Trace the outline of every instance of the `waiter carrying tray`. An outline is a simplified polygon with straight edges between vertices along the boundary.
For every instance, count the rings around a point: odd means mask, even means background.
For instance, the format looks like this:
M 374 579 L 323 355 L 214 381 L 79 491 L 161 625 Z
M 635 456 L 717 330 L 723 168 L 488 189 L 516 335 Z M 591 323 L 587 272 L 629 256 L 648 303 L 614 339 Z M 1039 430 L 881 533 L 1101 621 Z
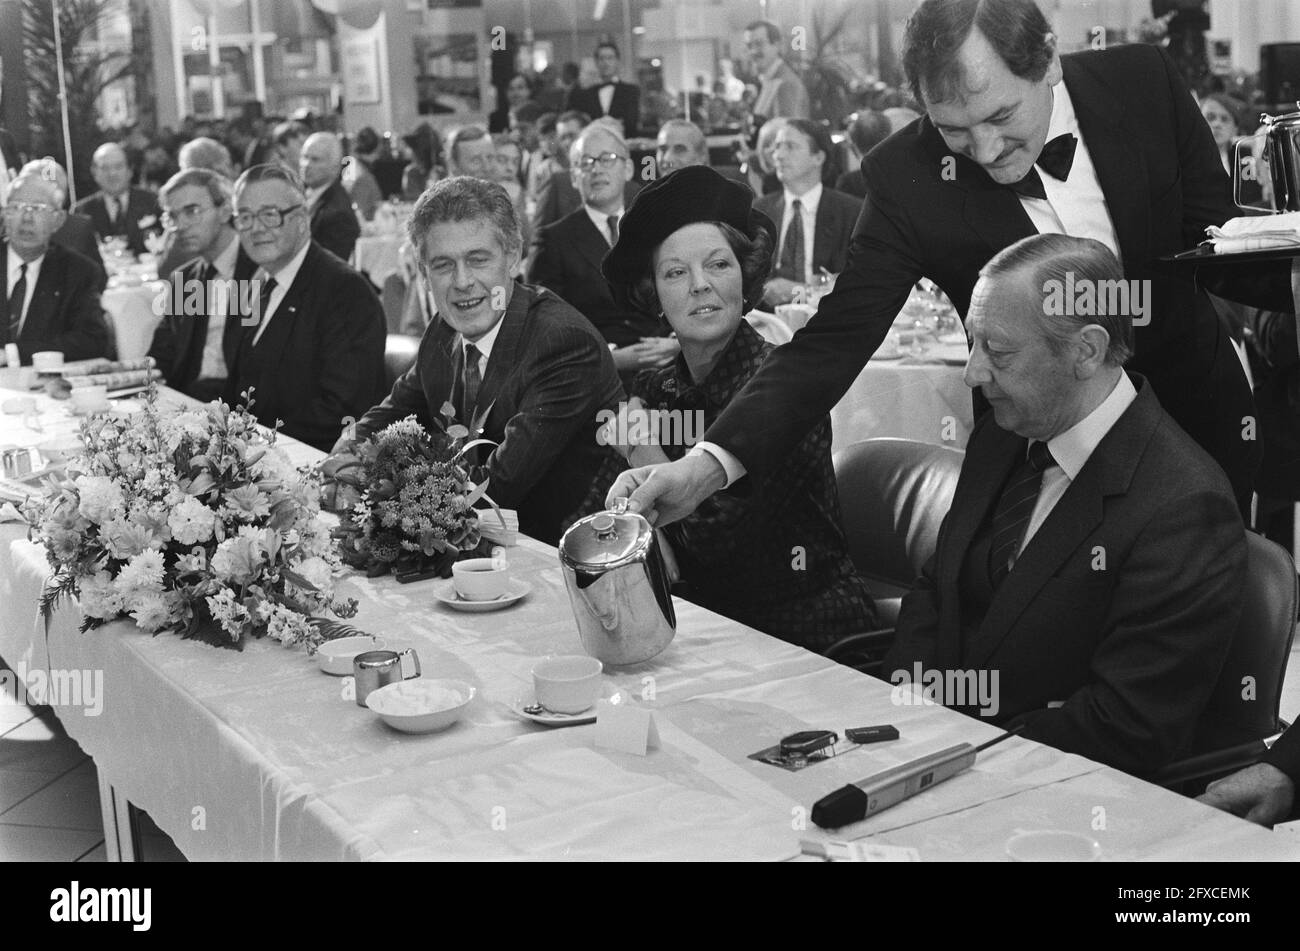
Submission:
M 909 82 L 927 114 L 878 145 L 861 163 L 868 193 L 850 247 L 847 267 L 808 325 L 773 354 L 691 452 L 676 462 L 625 472 L 610 490 L 610 499 L 631 495 L 633 506 L 662 524 L 684 517 L 704 499 L 745 474 L 770 470 L 842 396 L 886 336 L 916 281 L 927 276 L 945 291 L 964 318 L 980 268 L 1002 249 L 1034 233 L 1056 232 L 1098 240 L 1116 253 L 1124 267 L 1124 288 L 1066 288 L 1049 298 L 1062 307 L 1125 306 L 1133 317 L 1137 350 L 1127 367 L 1146 376 L 1164 408 L 1224 469 L 1245 512 L 1259 455 L 1250 388 L 1207 294 L 1158 268 L 1157 259 L 1196 246 L 1208 225 L 1220 225 L 1235 214 L 1230 185 L 1208 126 L 1172 62 L 1161 49 L 1143 44 L 1060 56 L 1048 21 L 1032 0 L 925 0 L 908 21 L 903 59 Z M 1234 297 L 1230 286 L 1215 291 Z

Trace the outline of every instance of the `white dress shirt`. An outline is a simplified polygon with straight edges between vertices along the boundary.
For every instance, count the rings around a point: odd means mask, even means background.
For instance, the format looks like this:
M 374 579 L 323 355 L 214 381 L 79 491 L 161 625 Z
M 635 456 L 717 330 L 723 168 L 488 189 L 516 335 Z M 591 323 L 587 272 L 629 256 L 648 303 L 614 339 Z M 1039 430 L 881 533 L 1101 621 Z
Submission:
M 624 213 L 624 209 L 621 205 L 616 211 L 610 214 L 605 214 L 584 203 L 584 209 L 595 227 L 609 244 L 613 246 L 607 220 L 611 217 L 617 217 L 620 226 Z
M 309 188 L 305 189 L 306 205 L 308 211 L 313 212 L 321 197 L 330 186 L 332 182 L 318 188 Z
M 25 263 L 10 245 L 7 252 L 7 272 L 6 301 L 10 298 L 20 275 L 21 265 L 27 264 L 25 294 L 21 307 L 21 315 L 18 325 L 18 333 L 21 332 L 39 275 L 41 266 L 44 258 L 44 254 L 29 262 Z M 9 314 L 11 322 L 13 315 Z
M 490 356 L 502 324 L 505 312 L 503 311 L 494 326 L 477 340 L 473 341 L 468 340 L 462 335 L 458 335 L 458 345 L 462 350 L 472 343 L 477 348 L 479 355 L 478 363 L 480 380 L 486 379 L 487 368 Z M 465 355 L 462 351 L 462 367 L 465 363 Z
M 278 273 L 270 274 L 277 282 L 270 295 L 265 312 L 261 316 L 260 323 L 253 340 L 253 345 L 257 344 L 297 276 L 311 244 L 309 240 L 292 259 Z M 268 272 L 259 269 L 259 278 L 266 279 Z
M 598 97 L 603 115 L 608 115 L 610 111 L 615 90 L 615 86 L 612 82 L 607 85 L 602 84 L 598 89 Z
M 1046 142 L 1064 134 L 1073 134 L 1077 140 L 1073 161 L 1066 181 L 1062 182 L 1047 172 L 1038 170 L 1047 196 L 1046 200 L 1020 196 L 1020 201 L 1038 233 L 1060 233 L 1098 240 L 1107 246 L 1116 257 L 1120 256 L 1118 240 L 1087 145 L 1079 129 L 1076 115 L 1065 82 L 1053 86 L 1053 105 Z
M 802 195 L 795 195 L 787 189 L 784 193 L 784 209 L 779 234 L 780 246 L 775 260 L 780 263 L 784 249 L 784 243 L 793 214 L 793 202 L 797 200 L 801 202 L 805 273 L 796 279 L 797 283 L 811 283 L 814 270 L 813 261 L 816 215 L 823 192 L 823 185 L 819 182 Z
M 240 244 L 237 236 L 232 235 L 227 245 L 211 263 L 217 271 L 216 280 L 222 283 L 214 295 L 211 287 L 204 288 L 205 300 L 208 306 L 208 325 L 197 379 L 220 379 L 228 376 L 228 368 L 224 357 L 223 342 L 225 323 L 229 313 L 230 301 L 225 289 L 231 286 L 228 282 L 233 280 Z
M 1043 471 L 1040 490 L 1019 550 L 1023 550 L 1054 508 L 1102 440 L 1138 396 L 1134 385 L 1126 373 L 1121 372 L 1118 381 L 1104 401 L 1087 416 L 1072 427 L 1046 442 L 1055 463 Z

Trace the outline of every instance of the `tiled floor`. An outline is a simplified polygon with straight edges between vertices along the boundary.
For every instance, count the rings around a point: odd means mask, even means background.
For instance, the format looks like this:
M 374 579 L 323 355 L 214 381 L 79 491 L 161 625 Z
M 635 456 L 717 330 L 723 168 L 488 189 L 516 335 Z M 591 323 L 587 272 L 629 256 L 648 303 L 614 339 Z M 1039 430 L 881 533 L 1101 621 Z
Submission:
M 49 708 L 33 708 L 12 703 L 12 698 L 0 695 L 0 861 L 106 861 L 95 765 L 66 733 Z M 187 861 L 171 840 L 142 813 L 142 851 L 145 862 Z M 1281 707 L 1283 717 L 1293 722 L 1300 718 L 1300 636 L 1290 658 Z

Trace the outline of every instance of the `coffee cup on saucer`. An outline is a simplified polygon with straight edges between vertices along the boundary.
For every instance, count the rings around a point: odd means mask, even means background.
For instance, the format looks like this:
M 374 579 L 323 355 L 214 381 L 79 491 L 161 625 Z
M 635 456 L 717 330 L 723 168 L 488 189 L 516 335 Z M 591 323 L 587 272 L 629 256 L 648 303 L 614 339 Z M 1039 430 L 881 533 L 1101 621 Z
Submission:
M 32 354 L 32 367 L 39 373 L 47 373 L 58 372 L 64 365 L 64 353 L 60 351 L 40 351 Z
M 452 567 L 454 587 L 459 597 L 467 601 L 490 601 L 508 594 L 510 590 L 510 576 L 508 563 L 502 558 L 473 558 L 454 563 Z
M 70 393 L 73 411 L 80 415 L 87 415 L 92 413 L 103 412 L 109 409 L 110 405 L 107 395 L 107 385 L 94 385 L 73 388 Z
M 592 707 L 600 696 L 603 665 L 599 659 L 585 655 L 565 655 L 549 657 L 537 663 L 532 671 L 536 701 L 549 711 L 561 714 L 577 714 Z

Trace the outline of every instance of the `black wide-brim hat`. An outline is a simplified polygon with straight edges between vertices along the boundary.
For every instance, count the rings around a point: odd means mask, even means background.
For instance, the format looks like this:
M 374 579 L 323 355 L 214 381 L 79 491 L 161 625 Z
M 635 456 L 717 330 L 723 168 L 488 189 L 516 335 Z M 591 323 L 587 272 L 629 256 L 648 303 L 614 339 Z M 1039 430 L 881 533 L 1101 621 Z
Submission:
M 708 166 L 687 166 L 653 181 L 637 193 L 619 224 L 619 239 L 602 261 L 602 274 L 613 285 L 626 289 L 650 271 L 651 256 L 663 241 L 682 227 L 700 222 L 722 222 L 753 239 L 760 228 L 766 230 L 775 244 L 776 226 L 765 214 L 753 209 L 754 194 L 748 186 L 723 176 Z

